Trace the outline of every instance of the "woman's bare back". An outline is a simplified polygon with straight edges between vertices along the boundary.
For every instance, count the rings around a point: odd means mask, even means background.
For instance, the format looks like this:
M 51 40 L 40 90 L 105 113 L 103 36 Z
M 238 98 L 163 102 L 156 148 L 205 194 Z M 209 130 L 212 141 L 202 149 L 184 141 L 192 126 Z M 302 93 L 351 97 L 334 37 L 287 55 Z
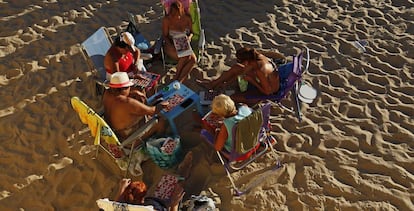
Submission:
M 264 91 L 265 89 L 265 94 L 269 94 L 277 92 L 279 89 L 279 75 L 277 71 L 276 67 L 273 66 L 269 59 L 265 56 L 261 54 L 260 53 L 259 58 L 259 59 L 256 63 L 257 65 L 255 69 L 256 79 L 257 79 L 259 84 Z

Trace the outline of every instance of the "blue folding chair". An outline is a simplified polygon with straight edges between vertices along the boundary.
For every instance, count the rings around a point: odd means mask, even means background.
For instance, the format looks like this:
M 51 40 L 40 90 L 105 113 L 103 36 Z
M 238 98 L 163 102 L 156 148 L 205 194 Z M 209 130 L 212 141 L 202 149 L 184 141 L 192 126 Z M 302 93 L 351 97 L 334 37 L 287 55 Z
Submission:
M 280 83 L 280 87 L 278 92 L 274 94 L 270 95 L 263 95 L 259 96 L 255 95 L 250 95 L 246 96 L 246 99 L 253 100 L 262 101 L 266 100 L 276 104 L 282 108 L 290 111 L 295 113 L 300 123 L 302 119 L 302 115 L 300 105 L 299 91 L 302 84 L 302 77 L 304 73 L 308 70 L 309 66 L 310 59 L 309 52 L 309 48 L 306 47 L 306 62 L 303 69 L 302 64 L 304 56 L 304 51 L 301 51 L 298 55 L 294 55 L 292 61 L 286 64 L 282 65 L 278 67 Z M 282 104 L 282 100 L 288 97 L 291 92 L 294 100 L 294 107 L 295 108 L 291 109 L 286 106 Z
M 85 41 L 81 43 L 81 51 L 86 61 L 88 66 L 93 73 L 96 84 L 96 91 L 97 95 L 101 95 L 104 91 L 106 86 L 105 81 L 106 83 L 106 73 L 104 65 L 104 58 L 106 53 L 111 46 L 112 40 L 106 28 L 105 27 L 101 27 L 96 31 L 89 37 Z

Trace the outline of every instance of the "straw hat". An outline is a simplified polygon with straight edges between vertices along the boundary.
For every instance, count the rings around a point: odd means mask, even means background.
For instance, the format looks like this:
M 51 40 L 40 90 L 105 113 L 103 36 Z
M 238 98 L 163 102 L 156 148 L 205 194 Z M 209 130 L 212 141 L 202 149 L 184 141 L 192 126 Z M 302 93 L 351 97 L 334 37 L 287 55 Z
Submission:
M 116 72 L 112 74 L 110 80 L 109 87 L 114 88 L 120 88 L 129 87 L 135 84 L 129 78 L 127 73 L 125 72 Z

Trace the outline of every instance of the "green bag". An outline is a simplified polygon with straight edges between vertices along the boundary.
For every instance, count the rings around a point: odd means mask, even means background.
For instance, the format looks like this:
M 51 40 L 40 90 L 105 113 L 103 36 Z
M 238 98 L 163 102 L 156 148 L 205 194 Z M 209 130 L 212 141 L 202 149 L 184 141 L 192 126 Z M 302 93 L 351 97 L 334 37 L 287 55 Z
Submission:
M 180 138 L 163 137 L 161 138 L 157 138 L 151 139 L 146 142 L 146 151 L 151 158 L 160 168 L 167 169 L 173 166 L 179 162 L 182 156 L 181 144 L 180 143 Z
M 241 92 L 243 92 L 247 91 L 248 87 L 248 81 L 245 80 L 245 78 L 244 80 L 242 76 L 238 76 L 238 84 Z

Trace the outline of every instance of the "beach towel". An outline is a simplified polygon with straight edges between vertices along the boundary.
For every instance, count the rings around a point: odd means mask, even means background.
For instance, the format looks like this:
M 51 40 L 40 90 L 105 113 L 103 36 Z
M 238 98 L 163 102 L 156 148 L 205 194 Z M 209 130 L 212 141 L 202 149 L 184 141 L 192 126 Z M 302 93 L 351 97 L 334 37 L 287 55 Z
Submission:
M 258 109 L 252 113 L 248 116 L 238 122 L 238 124 L 236 134 L 236 138 L 235 149 L 237 153 L 243 154 L 249 151 L 255 147 L 257 143 L 259 134 L 261 130 L 262 127 L 263 117 L 261 109 Z

